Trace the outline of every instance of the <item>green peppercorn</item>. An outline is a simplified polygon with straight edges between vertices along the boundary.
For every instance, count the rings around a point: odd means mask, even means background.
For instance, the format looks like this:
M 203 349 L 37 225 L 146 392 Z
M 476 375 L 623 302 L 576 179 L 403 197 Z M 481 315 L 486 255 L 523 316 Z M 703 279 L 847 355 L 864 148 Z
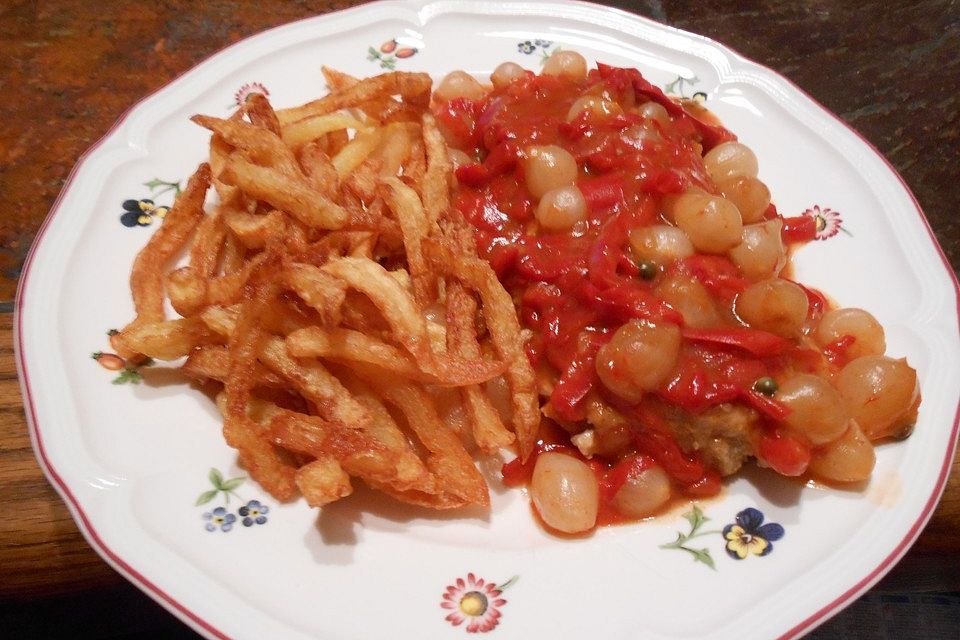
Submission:
M 755 383 L 753 387 L 755 391 L 766 396 L 772 396 L 778 391 L 778 386 L 775 380 L 770 377 L 760 377 Z
M 658 273 L 657 265 L 653 262 L 649 261 L 643 261 L 638 264 L 639 274 L 640 278 L 647 281 L 654 279 Z

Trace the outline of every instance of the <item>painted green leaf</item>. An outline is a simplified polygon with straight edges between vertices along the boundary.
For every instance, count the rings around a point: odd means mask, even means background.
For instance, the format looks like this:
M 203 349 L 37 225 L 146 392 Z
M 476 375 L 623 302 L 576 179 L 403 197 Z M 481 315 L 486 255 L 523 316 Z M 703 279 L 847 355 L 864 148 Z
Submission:
M 519 577 L 518 575 L 513 575 L 510 579 L 503 583 L 499 585 L 495 585 L 495 589 L 501 592 L 505 591 L 507 589 L 512 586 L 518 581 Z
M 231 491 L 235 489 L 241 485 L 245 481 L 246 477 L 236 477 L 226 481 L 221 485 L 221 489 L 225 491 Z
M 223 477 L 221 473 L 215 468 L 211 468 L 208 474 L 208 478 L 212 485 L 218 490 L 223 490 Z
M 705 548 L 701 549 L 695 549 L 684 547 L 684 550 L 688 551 L 693 557 L 696 562 L 700 562 L 710 567 L 711 569 L 716 570 L 715 565 L 709 550 Z
M 220 492 L 217 490 L 210 490 L 205 492 L 200 495 L 195 503 L 195 506 L 203 505 L 211 501 Z
M 115 385 L 128 384 L 140 384 L 142 377 L 138 371 L 130 369 L 125 369 L 118 374 L 116 378 L 111 383 Z
M 701 526 L 710 519 L 705 517 L 701 509 L 695 504 L 694 504 L 691 511 L 687 512 L 682 516 L 691 524 L 691 534 L 701 527 Z

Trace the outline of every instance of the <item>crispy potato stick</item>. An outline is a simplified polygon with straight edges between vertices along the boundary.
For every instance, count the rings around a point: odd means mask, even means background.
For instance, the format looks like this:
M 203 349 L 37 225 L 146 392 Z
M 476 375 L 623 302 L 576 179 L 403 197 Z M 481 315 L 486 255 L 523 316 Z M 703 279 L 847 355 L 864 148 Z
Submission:
M 327 197 L 333 199 L 337 197 L 339 190 L 339 177 L 336 169 L 331 161 L 329 156 L 323 149 L 319 141 L 313 141 L 301 147 L 298 153 L 298 158 L 302 172 L 307 178 L 313 188 Z
M 505 427 L 498 412 L 482 388 L 477 385 L 462 387 L 460 391 L 470 419 L 474 440 L 481 449 L 489 453 L 494 453 L 514 442 L 514 436 Z M 448 349 L 471 358 L 481 358 L 480 349 L 476 339 L 475 320 L 477 305 L 472 295 L 467 292 L 458 281 L 450 281 L 447 286 L 447 333 Z
M 205 215 L 197 227 L 195 237 L 190 249 L 190 264 L 201 277 L 209 277 L 213 275 L 216 269 L 218 260 L 226 238 L 226 229 L 222 220 L 222 208 L 218 206 L 212 213 Z
M 312 326 L 295 331 L 286 337 L 287 350 L 294 356 L 300 358 L 327 358 L 345 362 L 357 362 L 372 365 L 408 379 L 426 382 L 435 382 L 432 376 L 423 373 L 409 354 L 395 347 L 361 332 L 342 328 L 328 329 Z
M 267 256 L 263 253 L 253 258 L 238 270 L 229 274 L 213 278 L 205 279 L 192 267 L 184 267 L 168 273 L 165 279 L 166 291 L 175 310 L 185 317 L 193 316 L 209 305 L 229 305 L 239 302 L 245 286 L 251 275 L 264 261 Z
M 239 241 L 232 233 L 228 233 L 224 244 L 220 267 L 220 273 L 225 275 L 233 273 L 242 268 L 245 257 L 245 249 Z
M 404 102 L 418 108 L 426 108 L 429 104 L 432 81 L 428 74 L 422 73 L 391 72 L 362 80 L 343 90 L 297 107 L 278 111 L 277 116 L 283 126 L 312 116 L 327 114 L 346 108 L 355 107 L 373 99 L 399 94 Z
M 179 196 L 161 225 L 135 259 L 130 276 L 130 284 L 136 316 L 121 332 L 115 341 L 119 355 L 124 358 L 133 358 L 140 352 L 127 341 L 127 334 L 144 324 L 162 322 L 165 317 L 163 302 L 163 271 L 170 260 L 181 250 L 204 215 L 203 204 L 210 181 L 210 167 L 205 163 L 200 165 L 188 182 L 186 188 Z
M 228 377 L 230 356 L 225 345 L 208 345 L 199 348 L 191 353 L 186 360 L 181 369 L 185 374 L 199 381 L 208 380 L 216 380 L 224 383 Z M 259 387 L 280 388 L 286 388 L 286 381 L 258 363 L 254 367 L 255 386 Z
M 284 142 L 291 148 L 296 148 L 331 132 L 347 129 L 362 130 L 369 128 L 369 126 L 346 113 L 338 112 L 303 119 L 283 126 L 281 135 Z
M 242 110 L 247 116 L 252 124 L 256 126 L 267 130 L 276 135 L 281 135 L 280 124 L 276 114 L 265 95 L 257 92 L 248 95 L 242 108 Z
M 431 114 L 425 113 L 422 119 L 422 132 L 427 161 L 426 171 L 423 177 L 422 193 L 423 197 L 423 204 L 428 220 L 435 225 L 443 212 L 450 206 L 450 198 L 449 194 L 450 184 L 449 180 L 453 169 L 444 139 L 438 128 L 435 120 Z
M 397 342 L 404 346 L 416 359 L 421 370 L 433 375 L 441 382 L 455 384 L 476 384 L 497 376 L 503 369 L 505 364 L 480 360 L 470 360 L 447 354 L 437 354 L 432 351 L 426 321 L 409 293 L 380 265 L 373 261 L 359 258 L 344 257 L 332 259 L 321 269 L 345 281 L 353 288 L 367 295 L 389 323 Z
M 245 155 L 250 161 L 264 167 L 271 167 L 290 177 L 301 176 L 294 154 L 278 135 L 268 130 L 240 120 L 227 120 L 195 114 L 191 119 L 195 123 L 214 132 Z
M 137 353 L 161 360 L 173 360 L 187 355 L 200 346 L 221 342 L 220 337 L 210 330 L 200 318 L 181 318 L 181 319 L 142 324 L 127 330 L 124 336 L 125 343 Z
M 428 257 L 444 270 L 456 277 L 479 293 L 483 304 L 482 311 L 492 342 L 497 353 L 508 365 L 506 376 L 510 385 L 513 404 L 513 425 L 517 438 L 521 459 L 526 460 L 532 452 L 537 439 L 540 420 L 540 413 L 535 374 L 524 351 L 524 344 L 512 299 L 500 283 L 490 265 L 477 258 L 456 256 L 437 241 L 432 239 L 424 244 Z
M 263 336 L 260 326 L 260 316 L 276 295 L 277 286 L 271 282 L 270 270 L 276 270 L 276 260 L 272 260 L 261 267 L 249 299 L 243 303 L 228 345 L 231 355 L 228 378 L 225 384 L 226 405 L 223 432 L 228 445 L 238 450 L 241 463 L 261 485 L 278 500 L 289 500 L 296 496 L 297 490 L 295 478 L 296 467 L 289 458 L 273 444 L 258 436 L 259 426 L 246 413 L 255 379 L 257 356 Z
M 412 141 L 415 137 L 419 137 L 419 127 L 410 123 L 394 123 L 387 126 L 384 135 L 384 140 L 378 150 L 382 160 L 380 166 L 379 177 L 384 178 L 396 177 L 402 166 L 409 156 Z
M 331 161 L 338 174 L 340 180 L 351 174 L 377 148 L 383 138 L 383 128 L 361 131 L 349 142 L 333 156 Z
M 396 178 L 388 178 L 383 180 L 380 192 L 384 200 L 395 216 L 400 226 L 403 236 L 403 241 L 412 278 L 415 297 L 420 305 L 424 306 L 436 298 L 437 280 L 436 275 L 431 273 L 427 267 L 421 247 L 423 238 L 429 233 L 429 223 L 420 200 L 415 191 Z
M 368 409 L 344 387 L 342 383 L 316 360 L 295 360 L 288 353 L 282 340 L 278 338 L 271 338 L 262 345 L 260 357 L 264 364 L 290 381 L 303 396 L 314 403 L 320 416 L 327 421 L 343 427 L 349 427 L 380 443 L 392 454 L 393 462 L 371 460 L 367 454 L 363 475 L 367 477 L 377 477 L 392 484 L 408 488 L 421 485 L 427 472 L 396 425 L 373 419 Z
M 422 388 L 408 384 L 390 384 L 382 380 L 370 382 L 388 401 L 398 407 L 406 418 L 407 424 L 430 454 L 427 459 L 427 466 L 435 475 L 441 492 L 450 494 L 468 503 L 489 506 L 489 495 L 485 481 L 455 433 L 445 426 L 438 416 L 432 399 Z
M 291 214 L 308 226 L 326 229 L 338 229 L 346 223 L 348 214 L 346 210 L 322 194 L 309 187 L 305 178 L 291 177 L 271 168 L 259 166 L 237 157 L 232 157 L 221 175 L 222 182 L 236 186 L 245 192 L 258 199 L 264 200 L 274 207 Z
M 333 458 L 324 456 L 304 465 L 296 471 L 296 484 L 310 507 L 321 507 L 351 494 L 352 488 L 349 477 L 338 462 Z
M 345 282 L 328 274 L 315 266 L 301 263 L 292 263 L 285 266 L 282 273 L 282 280 L 285 286 L 293 290 L 305 302 L 319 313 L 325 325 L 334 327 L 339 324 L 341 317 L 341 309 L 346 296 L 347 286 Z
M 242 210 L 234 209 L 227 209 L 224 214 L 223 221 L 241 243 L 248 249 L 260 249 L 264 247 L 270 237 L 281 237 L 286 230 L 286 215 L 280 211 L 274 210 L 264 215 L 252 214 Z

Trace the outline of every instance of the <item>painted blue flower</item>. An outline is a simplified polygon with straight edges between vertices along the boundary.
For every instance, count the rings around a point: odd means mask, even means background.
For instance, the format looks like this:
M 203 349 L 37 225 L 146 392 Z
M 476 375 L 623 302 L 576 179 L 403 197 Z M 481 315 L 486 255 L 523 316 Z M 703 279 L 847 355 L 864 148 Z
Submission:
M 238 512 L 242 519 L 242 524 L 247 527 L 257 524 L 265 524 L 267 521 L 266 515 L 269 511 L 269 507 L 262 505 L 258 500 L 251 500 L 245 505 L 239 508 Z
M 228 532 L 232 529 L 233 524 L 236 520 L 236 516 L 232 513 L 228 513 L 224 507 L 217 507 L 211 512 L 206 512 L 202 514 L 203 519 L 207 521 L 205 529 L 211 532 L 215 531 L 219 528 L 224 532 Z
M 526 54 L 530 54 L 535 51 L 536 47 L 533 42 L 528 40 L 518 43 L 518 50 L 522 53 Z
M 553 45 L 552 41 L 536 39 L 533 44 L 538 47 L 544 48 L 548 48 Z
M 735 524 L 731 524 L 724 527 L 722 534 L 726 540 L 726 551 L 732 558 L 742 560 L 751 555 L 764 556 L 772 552 L 773 548 L 772 542 L 780 539 L 784 536 L 785 530 L 780 524 L 774 523 L 763 524 L 764 516 L 760 511 L 754 508 L 747 508 L 737 514 Z
M 150 199 L 143 199 L 137 200 L 129 199 L 122 202 L 123 213 L 120 218 L 121 224 L 127 227 L 142 226 L 148 226 L 153 223 L 155 218 L 162 219 L 170 209 L 169 207 L 156 205 L 154 201 Z

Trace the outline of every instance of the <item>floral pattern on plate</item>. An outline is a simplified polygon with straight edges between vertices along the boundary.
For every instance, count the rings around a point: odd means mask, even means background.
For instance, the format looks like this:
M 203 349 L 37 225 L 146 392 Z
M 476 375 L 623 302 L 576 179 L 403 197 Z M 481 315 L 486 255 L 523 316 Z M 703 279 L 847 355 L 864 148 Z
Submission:
M 368 54 L 367 59 L 372 62 L 378 62 L 381 69 L 394 70 L 398 59 L 404 59 L 409 58 L 418 53 L 419 49 L 409 46 L 401 46 L 395 37 L 382 43 L 378 49 L 372 46 L 368 47 Z
M 96 351 L 91 354 L 91 358 L 97 362 L 105 370 L 118 372 L 117 376 L 113 379 L 112 384 L 116 385 L 127 384 L 139 384 L 142 380 L 141 369 L 154 363 L 152 359 L 146 358 L 137 361 L 127 360 L 112 352 Z M 119 331 L 115 329 L 110 329 L 105 333 L 110 339 L 112 348 L 117 349 L 114 343 L 114 337 L 118 335 Z
M 677 539 L 673 542 L 661 545 L 661 549 L 681 550 L 691 555 L 693 560 L 716 570 L 716 565 L 708 547 L 699 548 L 689 545 L 690 540 L 701 537 L 721 535 L 726 542 L 724 549 L 731 558 L 744 561 L 749 555 L 764 556 L 770 554 L 773 550 L 772 542 L 779 540 L 784 536 L 785 530 L 779 523 L 764 523 L 764 514 L 757 509 L 749 507 L 739 512 L 735 518 L 735 523 L 726 525 L 722 530 L 702 530 L 704 525 L 711 520 L 705 515 L 698 505 L 694 504 L 689 512 L 682 514 L 691 527 L 687 533 L 677 532 Z
M 231 531 L 238 520 L 246 528 L 266 524 L 268 520 L 267 515 L 270 511 L 270 507 L 258 500 L 244 500 L 236 491 L 247 479 L 244 475 L 226 479 L 218 469 L 210 468 L 207 478 L 213 488 L 205 491 L 196 499 L 195 506 L 201 506 L 212 502 L 217 499 L 222 500 L 223 504 L 201 514 L 201 518 L 205 523 L 204 528 L 210 532 L 220 531 L 227 533 Z M 245 502 L 233 513 L 229 508 L 231 496 Z
M 259 82 L 249 82 L 241 86 L 234 95 L 234 104 L 230 106 L 239 108 L 243 106 L 248 98 L 253 94 L 261 94 L 268 98 L 270 97 L 270 92 L 264 84 Z
M 514 576 L 502 584 L 488 582 L 472 573 L 468 573 L 466 578 L 457 578 L 454 584 L 447 586 L 440 603 L 441 608 L 452 611 L 445 618 L 452 626 L 456 627 L 466 623 L 465 630 L 470 633 L 485 633 L 493 630 L 499 624 L 501 610 L 508 602 L 501 597 L 503 591 L 517 582 L 519 576 Z
M 170 205 L 158 205 L 154 199 L 172 191 L 174 200 L 181 190 L 180 182 L 167 181 L 155 178 L 143 184 L 150 189 L 150 198 L 126 199 L 121 203 L 122 211 L 119 220 L 124 227 L 143 227 L 152 225 L 155 220 L 161 220 L 170 209 Z
M 810 208 L 805 210 L 801 215 L 814 218 L 816 225 L 815 240 L 825 240 L 834 237 L 841 231 L 852 237 L 852 233 L 843 227 L 843 222 L 841 214 L 837 211 L 827 207 L 822 208 L 816 204 Z

